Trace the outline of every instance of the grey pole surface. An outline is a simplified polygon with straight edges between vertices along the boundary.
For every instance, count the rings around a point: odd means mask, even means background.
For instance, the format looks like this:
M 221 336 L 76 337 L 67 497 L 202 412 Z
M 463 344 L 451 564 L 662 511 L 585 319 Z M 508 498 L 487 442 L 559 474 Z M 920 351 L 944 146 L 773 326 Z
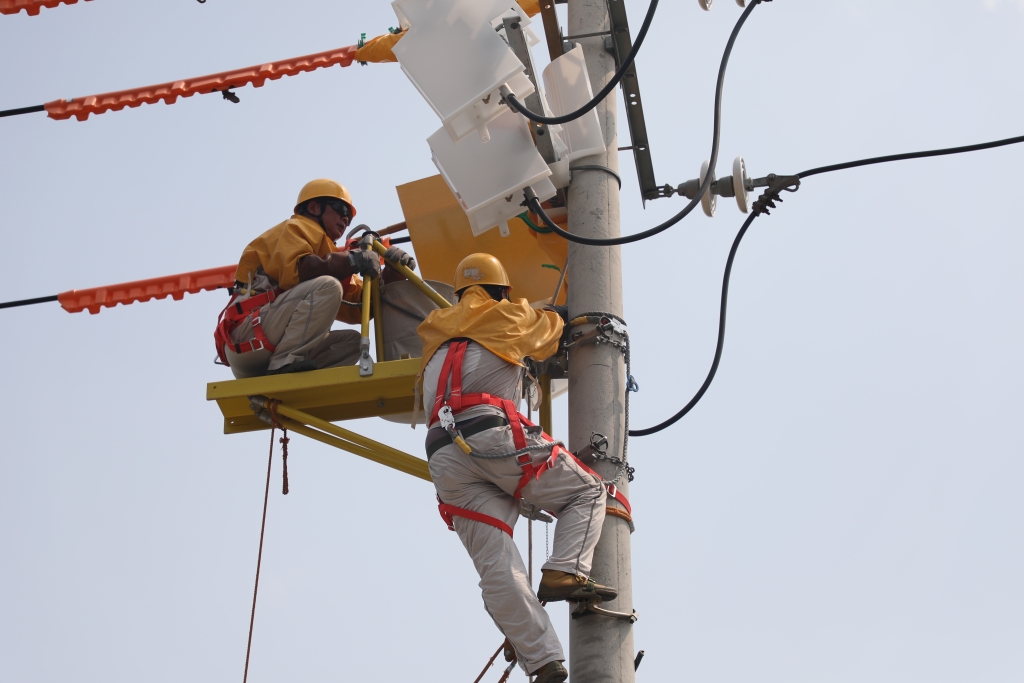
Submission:
M 624 425 L 625 368 L 622 353 L 610 344 L 588 344 L 573 349 L 570 356 L 569 431 L 571 449 L 576 450 L 588 444 L 592 433 L 599 432 L 609 437 L 608 455 L 621 455 Z M 570 621 L 570 680 L 579 683 L 634 683 L 632 624 L 592 613 Z M 569 318 L 597 310 L 622 316 L 621 256 L 619 247 L 595 247 L 569 243 Z M 619 236 L 619 189 L 614 176 L 599 170 L 573 171 L 568 197 L 568 223 L 571 233 L 597 238 Z M 615 586 L 620 597 L 601 606 L 607 609 L 629 613 L 633 608 L 632 600 L 630 531 L 626 520 L 608 515 L 605 520 L 591 575 L 598 583 Z M 617 91 L 613 91 L 598 107 L 607 152 L 574 161 L 573 166 L 600 165 L 618 172 L 617 131 Z M 609 30 L 606 0 L 568 0 L 568 35 L 580 35 Z M 616 69 L 613 56 L 604 47 L 604 36 L 576 39 L 583 49 L 594 93 L 608 82 Z M 615 476 L 617 467 L 605 461 L 598 461 L 596 469 L 606 480 Z M 625 475 L 618 485 L 628 498 L 629 488 Z M 609 505 L 620 505 L 609 498 Z

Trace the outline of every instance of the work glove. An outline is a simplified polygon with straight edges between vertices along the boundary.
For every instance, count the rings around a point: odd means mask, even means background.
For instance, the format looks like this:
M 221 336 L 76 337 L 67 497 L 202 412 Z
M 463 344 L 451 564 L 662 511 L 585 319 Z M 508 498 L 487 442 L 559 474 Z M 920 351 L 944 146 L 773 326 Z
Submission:
M 393 263 L 397 263 L 407 267 L 411 270 L 415 270 L 416 264 L 415 259 L 402 249 L 396 246 L 389 246 L 384 255 L 385 260 Z
M 375 279 L 379 276 L 380 266 L 380 260 L 378 255 L 372 250 L 357 249 L 348 251 L 348 256 L 349 262 L 355 272 L 366 278 Z
M 565 305 L 553 305 L 547 304 L 543 306 L 543 310 L 548 310 L 557 313 L 564 323 L 568 323 L 568 307 Z

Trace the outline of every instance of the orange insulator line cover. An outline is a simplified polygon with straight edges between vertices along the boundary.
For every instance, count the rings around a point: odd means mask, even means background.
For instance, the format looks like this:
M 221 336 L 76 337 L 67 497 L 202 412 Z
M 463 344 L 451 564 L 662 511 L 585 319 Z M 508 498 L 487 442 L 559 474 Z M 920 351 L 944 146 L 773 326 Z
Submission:
M 175 300 L 181 300 L 185 293 L 197 293 L 204 290 L 211 290 L 233 286 L 235 281 L 236 264 L 227 266 L 82 290 L 72 290 L 58 295 L 58 301 L 65 310 L 71 313 L 87 310 L 93 314 L 99 313 L 102 307 L 113 307 L 120 303 L 126 305 L 136 302 L 144 302 L 153 299 L 162 299 L 170 296 Z
M 24 8 L 29 16 L 34 16 L 39 14 L 41 8 L 54 8 L 62 4 L 76 4 L 79 0 L 0 0 L 0 14 L 11 15 L 19 13 Z M 92 0 L 84 0 L 88 2 Z
M 353 61 L 358 46 L 350 46 L 314 54 L 206 76 L 127 90 L 65 100 L 57 100 L 44 105 L 50 119 L 67 119 L 73 116 L 80 121 L 86 120 L 90 114 L 98 114 L 127 107 L 137 107 L 144 103 L 153 104 L 161 100 L 171 105 L 180 97 L 189 97 L 195 94 L 204 94 L 250 85 L 261 87 L 266 81 L 337 65 L 347 68 Z

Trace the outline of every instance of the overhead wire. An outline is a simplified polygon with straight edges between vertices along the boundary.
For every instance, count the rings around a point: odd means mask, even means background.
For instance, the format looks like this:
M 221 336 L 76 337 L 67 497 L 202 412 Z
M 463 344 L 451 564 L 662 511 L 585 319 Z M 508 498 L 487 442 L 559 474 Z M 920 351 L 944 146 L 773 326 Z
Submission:
M 0 309 L 10 308 L 37 304 L 58 301 L 58 295 L 53 295 L 51 296 L 42 297 L 6 302 L 0 303 Z
M 639 31 L 635 42 L 627 55 L 608 83 L 586 104 L 574 111 L 563 115 L 550 117 L 536 114 L 530 110 L 515 97 L 514 93 L 506 94 L 505 99 L 508 105 L 527 118 L 537 123 L 552 125 L 562 124 L 578 119 L 596 107 L 617 86 L 631 66 L 644 41 L 655 15 L 659 0 L 651 0 L 647 13 Z
M 719 318 L 719 327 L 715 354 L 709 371 L 703 383 L 687 404 L 670 418 L 654 426 L 648 428 L 628 431 L 630 437 L 641 437 L 659 432 L 674 424 L 692 410 L 705 394 L 714 379 L 720 364 L 724 346 L 729 284 L 734 261 L 739 245 L 753 221 L 764 209 L 755 205 L 755 209 L 746 220 L 734 240 L 727 259 L 724 273 Z M 1024 143 L 1024 136 L 1017 136 L 1000 140 L 957 147 L 938 149 L 868 158 L 809 169 L 794 176 L 801 179 L 832 172 L 871 165 L 907 160 L 965 153 Z M 770 187 L 759 202 L 772 191 Z
M 805 178 L 821 174 L 858 167 L 905 160 L 943 156 L 990 149 L 1024 142 L 1024 136 L 1018 136 L 995 141 L 957 147 L 876 157 L 815 168 L 799 173 L 798 177 Z
M 589 238 L 573 234 L 562 229 L 545 213 L 535 192 L 528 186 L 525 191 L 527 202 L 532 212 L 540 217 L 545 226 L 553 232 L 571 242 L 592 246 L 616 246 L 644 240 L 660 233 L 676 224 L 692 212 L 709 190 L 712 182 L 712 172 L 707 172 L 695 197 L 678 213 L 664 222 L 654 227 L 632 235 L 614 238 Z M 714 169 L 717 163 L 719 151 L 721 126 L 721 114 L 725 75 L 730 56 L 739 33 L 749 16 L 758 5 L 772 0 L 753 0 L 740 17 L 731 33 L 722 57 L 717 82 L 714 106 L 712 150 L 708 169 Z
M 0 110 L 0 118 L 25 114 L 42 112 L 45 111 L 45 105 L 37 105 L 35 106 L 26 107 L 4 110 Z

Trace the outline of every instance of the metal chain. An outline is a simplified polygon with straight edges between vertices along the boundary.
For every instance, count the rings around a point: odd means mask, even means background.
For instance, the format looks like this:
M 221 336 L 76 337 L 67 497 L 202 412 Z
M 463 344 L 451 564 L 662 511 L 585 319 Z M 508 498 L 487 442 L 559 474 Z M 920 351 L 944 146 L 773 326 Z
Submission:
M 614 327 L 614 332 L 622 336 L 623 342 L 612 339 L 600 323 L 595 324 L 598 335 L 596 343 L 607 343 L 623 352 L 626 369 L 626 388 L 624 400 L 624 424 L 622 457 L 608 456 L 606 452 L 595 451 L 595 459 L 600 460 L 606 460 L 612 464 L 618 466 L 615 477 L 608 483 L 615 484 L 620 481 L 624 473 L 631 483 L 634 479 L 635 469 L 629 465 L 628 458 L 629 423 L 629 407 L 630 393 L 639 390 L 639 386 L 631 374 L 631 350 L 627 324 L 625 320 L 617 315 L 605 312 L 587 312 L 574 317 L 574 319 L 585 318 L 590 322 L 589 318 L 603 318 L 619 323 Z M 571 342 L 565 348 L 571 346 L 576 342 Z

